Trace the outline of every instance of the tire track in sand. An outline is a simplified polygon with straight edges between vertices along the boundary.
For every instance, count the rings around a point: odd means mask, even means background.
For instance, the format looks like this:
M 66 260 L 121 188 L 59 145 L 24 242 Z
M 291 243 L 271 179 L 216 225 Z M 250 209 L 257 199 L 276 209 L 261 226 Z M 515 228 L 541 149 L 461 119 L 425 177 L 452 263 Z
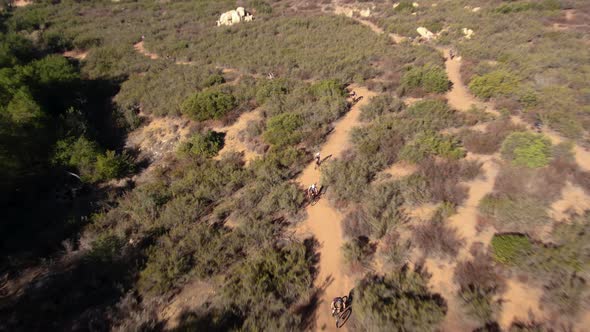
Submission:
M 318 241 L 320 245 L 319 252 L 320 257 L 319 264 L 319 273 L 315 281 L 315 286 L 321 290 L 315 316 L 315 330 L 336 331 L 335 322 L 330 313 L 330 303 L 334 297 L 347 295 L 354 286 L 354 280 L 347 276 L 341 251 L 344 241 L 341 225 L 343 215 L 331 206 L 325 198 L 321 198 L 315 205 L 306 207 L 307 217 L 297 228 L 296 232 L 301 235 L 313 235 Z M 360 125 L 359 117 L 360 109 L 375 94 L 362 87 L 351 84 L 350 89 L 355 91 L 358 95 L 364 98 L 352 106 L 350 111 L 334 124 L 334 130 L 328 137 L 320 152 L 323 158 L 331 155 L 331 159 L 339 157 L 350 145 L 349 140 L 349 132 L 354 127 Z M 314 164 L 309 164 L 296 180 L 306 188 L 312 183 L 319 183 L 320 171 L 315 169 Z

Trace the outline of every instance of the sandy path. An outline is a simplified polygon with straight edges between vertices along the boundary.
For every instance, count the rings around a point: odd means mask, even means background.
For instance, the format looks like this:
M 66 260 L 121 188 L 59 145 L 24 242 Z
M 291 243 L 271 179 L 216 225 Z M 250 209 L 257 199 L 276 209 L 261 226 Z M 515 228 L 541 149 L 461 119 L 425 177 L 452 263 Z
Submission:
M 247 164 L 256 157 L 260 155 L 256 152 L 248 148 L 246 144 L 238 139 L 238 134 L 244 129 L 245 129 L 250 121 L 255 121 L 262 118 L 261 110 L 257 109 L 252 111 L 241 114 L 237 121 L 232 125 L 224 127 L 215 127 L 213 130 L 226 133 L 224 147 L 214 159 L 220 159 L 223 154 L 230 151 L 243 152 L 244 154 L 244 159 Z
M 354 281 L 346 273 L 341 249 L 344 243 L 341 226 L 343 215 L 332 207 L 326 199 L 322 198 L 318 203 L 307 208 L 307 218 L 298 226 L 297 233 L 313 235 L 320 243 L 319 253 L 320 257 L 319 266 L 319 274 L 315 282 L 315 286 L 323 290 L 316 314 L 316 321 L 315 330 L 321 330 L 336 331 L 334 319 L 330 315 L 330 303 L 334 297 L 347 295 L 354 286 Z M 351 85 L 350 89 L 355 91 L 358 95 L 363 97 L 344 117 L 335 123 L 335 127 L 320 151 L 322 158 L 329 156 L 336 158 L 350 146 L 349 133 L 352 128 L 360 124 L 359 119 L 360 109 L 375 94 L 362 87 Z M 306 188 L 312 183 L 319 183 L 320 171 L 315 169 L 314 165 L 310 164 L 296 180 Z
M 566 221 L 569 217 L 569 213 L 581 214 L 585 211 L 590 209 L 590 196 L 581 188 L 572 184 L 568 181 L 562 191 L 562 198 L 551 205 L 552 210 L 550 214 L 553 219 L 559 221 Z
M 467 111 L 474 105 L 481 108 L 485 108 L 489 112 L 499 116 L 499 113 L 488 104 L 480 101 L 469 92 L 468 88 L 464 83 L 461 76 L 461 57 L 457 56 L 452 59 L 450 57 L 450 48 L 436 48 L 443 53 L 445 60 L 445 68 L 448 76 L 453 85 L 451 90 L 446 95 L 448 102 L 451 107 L 460 111 Z
M 485 244 L 489 243 L 495 231 L 490 227 L 485 231 L 478 233 L 476 229 L 477 221 L 479 213 L 478 206 L 482 198 L 493 191 L 495 180 L 499 170 L 498 166 L 494 159 L 494 156 L 486 156 L 469 154 L 466 159 L 483 161 L 482 170 L 483 176 L 465 183 L 468 188 L 468 197 L 465 203 L 459 207 L 456 214 L 450 217 L 448 221 L 450 226 L 457 228 L 459 236 L 465 239 L 465 244 L 459 254 L 459 259 L 467 259 L 471 256 L 469 251 L 473 243 L 477 242 L 481 242 Z
M 77 49 L 75 50 L 67 51 L 61 54 L 65 57 L 72 58 L 80 60 L 84 60 L 87 56 L 89 52 L 88 51 L 78 50 Z
M 13 2 L 13 6 L 18 7 L 24 7 L 29 5 L 33 3 L 31 0 L 14 0 Z
M 505 293 L 500 297 L 503 299 L 502 308 L 499 318 L 499 325 L 506 331 L 514 319 L 528 320 L 529 316 L 529 312 L 532 312 L 535 318 L 542 321 L 545 315 L 539 306 L 540 301 L 543 291 L 541 289 L 513 279 L 509 279 L 507 282 L 507 288 Z
M 161 57 L 158 54 L 149 52 L 149 51 L 145 49 L 144 45 L 144 41 L 137 42 L 139 43 L 134 44 L 134 49 L 138 52 L 148 57 L 153 60 L 158 59 Z

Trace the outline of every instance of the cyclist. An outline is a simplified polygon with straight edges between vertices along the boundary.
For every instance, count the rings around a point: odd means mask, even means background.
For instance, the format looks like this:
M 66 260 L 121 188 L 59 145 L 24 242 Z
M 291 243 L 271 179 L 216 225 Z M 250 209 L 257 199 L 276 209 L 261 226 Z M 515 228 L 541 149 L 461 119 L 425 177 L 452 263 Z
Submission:
M 313 183 L 308 189 L 308 195 L 312 198 L 318 195 L 318 191 L 317 187 L 315 183 Z
M 344 311 L 345 307 L 346 309 L 346 304 L 343 298 L 341 297 L 338 297 L 334 298 L 331 304 L 331 311 L 333 316 L 337 315 Z

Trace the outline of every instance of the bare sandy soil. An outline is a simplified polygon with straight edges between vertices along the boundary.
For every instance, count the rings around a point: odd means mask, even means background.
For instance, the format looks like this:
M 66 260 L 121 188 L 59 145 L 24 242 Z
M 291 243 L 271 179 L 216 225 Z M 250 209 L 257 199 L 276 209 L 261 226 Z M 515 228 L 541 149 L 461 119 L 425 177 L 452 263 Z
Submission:
M 172 330 L 178 327 L 182 314 L 196 310 L 216 293 L 213 287 L 207 283 L 199 280 L 195 280 L 185 285 L 179 293 L 175 295 L 168 305 L 159 314 L 161 320 L 166 322 L 166 330 Z
M 24 7 L 29 5 L 33 3 L 31 0 L 14 0 L 13 2 L 13 6 L 18 7 Z
M 567 221 L 571 214 L 583 214 L 583 212 L 590 209 L 590 197 L 583 189 L 568 182 L 562 191 L 562 198 L 559 200 L 554 202 L 551 207 L 552 208 L 551 215 L 554 220 L 559 221 Z
M 319 266 L 319 273 L 314 285 L 322 290 L 318 307 L 316 313 L 316 330 L 336 331 L 335 322 L 330 313 L 330 303 L 334 297 L 348 295 L 355 282 L 348 276 L 345 268 L 341 249 L 344 243 L 341 226 L 343 215 L 332 207 L 326 199 L 322 198 L 318 203 L 307 208 L 307 217 L 297 228 L 296 233 L 313 235 L 320 243 L 319 253 L 320 257 Z M 322 158 L 329 156 L 336 158 L 350 146 L 349 133 L 352 128 L 360 124 L 359 120 L 360 108 L 375 94 L 360 86 L 352 85 L 348 88 L 354 91 L 359 95 L 363 97 L 344 117 L 335 123 L 334 130 L 330 135 L 320 151 Z M 296 180 L 306 188 L 313 183 L 319 184 L 320 171 L 310 164 Z
M 138 52 L 148 57 L 153 60 L 159 59 L 160 57 L 158 54 L 150 52 L 149 51 L 145 49 L 143 40 L 139 42 L 135 44 L 134 45 L 134 49 Z
M 539 305 L 541 297 L 543 292 L 540 288 L 532 286 L 526 283 L 513 279 L 509 279 L 507 282 L 507 290 L 502 296 L 502 310 L 499 319 L 499 323 L 502 328 L 507 329 L 514 319 L 520 319 L 526 321 L 529 317 L 529 313 L 532 313 L 535 318 L 542 321 L 545 316 Z
M 224 153 L 231 151 L 240 152 L 244 154 L 244 159 L 247 164 L 256 157 L 261 154 L 251 150 L 244 142 L 241 142 L 238 138 L 239 132 L 246 128 L 248 122 L 261 119 L 262 115 L 260 110 L 253 110 L 253 111 L 242 114 L 236 122 L 229 126 L 212 128 L 214 131 L 226 133 L 224 147 L 215 158 L 220 159 Z
M 140 157 L 150 159 L 150 165 L 142 172 L 135 177 L 135 181 L 139 183 L 147 180 L 152 171 L 163 164 L 166 156 L 175 151 L 179 143 L 187 138 L 191 132 L 191 121 L 184 118 L 164 117 L 158 118 L 151 118 L 147 124 L 130 133 L 127 138 L 126 147 L 139 150 Z
M 383 173 L 391 175 L 394 178 L 398 179 L 412 174 L 418 170 L 417 166 L 413 164 L 405 162 L 397 162 L 392 165 L 388 168 L 383 171 Z
M 67 51 L 61 54 L 64 56 L 70 58 L 74 58 L 80 60 L 84 60 L 87 56 L 89 52 L 88 51 L 78 50 L 70 50 L 72 51 Z

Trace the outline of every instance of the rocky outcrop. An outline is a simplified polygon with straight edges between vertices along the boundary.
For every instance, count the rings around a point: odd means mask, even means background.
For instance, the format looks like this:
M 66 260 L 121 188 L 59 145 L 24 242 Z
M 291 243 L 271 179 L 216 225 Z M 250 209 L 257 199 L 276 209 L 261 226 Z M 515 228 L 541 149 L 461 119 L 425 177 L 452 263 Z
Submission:
M 216 21 L 217 26 L 230 26 L 242 22 L 248 22 L 253 21 L 254 18 L 252 14 L 246 11 L 244 7 L 239 7 L 235 10 L 232 10 L 221 14 L 219 19 L 220 20 Z
M 466 39 L 471 39 L 474 34 L 474 31 L 471 29 L 463 28 L 462 31 Z
M 427 40 L 430 40 L 436 37 L 435 36 L 431 31 L 430 31 L 424 27 L 418 27 L 417 30 L 418 34 L 421 34 L 419 35 Z

